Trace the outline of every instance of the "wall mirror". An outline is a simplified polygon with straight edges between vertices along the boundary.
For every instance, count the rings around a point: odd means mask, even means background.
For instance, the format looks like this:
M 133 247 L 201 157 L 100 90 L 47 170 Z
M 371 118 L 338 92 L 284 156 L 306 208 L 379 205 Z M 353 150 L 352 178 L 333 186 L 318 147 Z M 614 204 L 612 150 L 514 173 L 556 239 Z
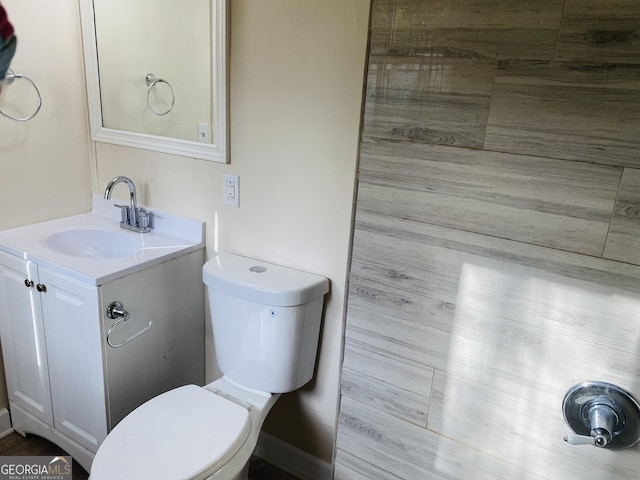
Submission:
M 226 163 L 228 159 L 228 40 L 228 0 L 81 0 L 80 5 L 91 133 L 93 140 Z

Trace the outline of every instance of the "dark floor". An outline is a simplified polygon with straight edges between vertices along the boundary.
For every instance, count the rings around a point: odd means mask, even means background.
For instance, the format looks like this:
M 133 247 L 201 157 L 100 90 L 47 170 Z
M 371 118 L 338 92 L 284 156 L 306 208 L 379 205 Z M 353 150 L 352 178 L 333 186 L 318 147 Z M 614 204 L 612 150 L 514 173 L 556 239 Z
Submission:
M 34 456 L 67 455 L 61 448 L 42 438 L 35 435 L 29 435 L 25 438 L 15 432 L 0 440 L 0 456 Z M 297 480 L 296 478 L 261 460 L 254 457 L 251 461 L 249 475 L 249 480 Z M 88 480 L 88 474 L 77 462 L 73 461 L 73 480 Z

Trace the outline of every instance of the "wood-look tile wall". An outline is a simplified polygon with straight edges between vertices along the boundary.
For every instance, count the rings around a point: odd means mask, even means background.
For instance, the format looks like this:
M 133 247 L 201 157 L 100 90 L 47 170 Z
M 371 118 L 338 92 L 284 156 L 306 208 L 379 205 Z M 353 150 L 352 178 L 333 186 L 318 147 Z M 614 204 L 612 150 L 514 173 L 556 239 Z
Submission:
M 348 305 L 335 479 L 636 479 L 640 470 L 640 447 L 619 451 L 567 445 L 561 405 L 566 390 L 584 380 L 602 380 L 620 385 L 640 397 L 640 3 L 635 0 L 495 0 L 374 0 Z

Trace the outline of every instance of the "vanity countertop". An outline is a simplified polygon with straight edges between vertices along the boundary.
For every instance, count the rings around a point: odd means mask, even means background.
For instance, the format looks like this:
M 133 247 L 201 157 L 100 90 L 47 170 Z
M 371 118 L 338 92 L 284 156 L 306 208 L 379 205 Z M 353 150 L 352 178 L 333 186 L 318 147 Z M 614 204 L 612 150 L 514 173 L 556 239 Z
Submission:
M 121 211 L 113 206 L 117 202 L 94 195 L 93 200 L 93 210 L 89 213 L 76 215 L 11 229 L 0 231 L 0 250 L 66 275 L 86 284 L 97 286 L 130 274 L 152 265 L 160 263 L 204 247 L 204 222 L 197 221 L 153 210 L 153 229 L 150 233 L 141 234 L 122 229 L 119 224 Z M 51 247 L 50 239 L 52 235 L 73 231 L 105 232 L 112 238 L 119 238 L 139 245 L 134 253 L 127 255 L 102 256 L 89 250 L 81 255 L 64 253 Z

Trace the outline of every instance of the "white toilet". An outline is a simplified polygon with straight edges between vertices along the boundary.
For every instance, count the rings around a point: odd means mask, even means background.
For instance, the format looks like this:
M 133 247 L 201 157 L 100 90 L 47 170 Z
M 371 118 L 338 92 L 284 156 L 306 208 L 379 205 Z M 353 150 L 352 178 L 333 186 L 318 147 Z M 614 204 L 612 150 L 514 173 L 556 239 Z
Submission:
M 206 263 L 203 269 L 203 280 L 207 286 L 216 355 L 223 377 L 203 387 L 188 385 L 174 389 L 150 400 L 129 414 L 111 431 L 97 452 L 91 468 L 90 480 L 188 480 L 220 479 L 229 480 L 246 478 L 249 460 L 255 447 L 264 419 L 281 393 L 292 391 L 307 383 L 313 376 L 324 298 L 328 290 L 328 280 L 323 277 L 231 254 L 221 254 Z

